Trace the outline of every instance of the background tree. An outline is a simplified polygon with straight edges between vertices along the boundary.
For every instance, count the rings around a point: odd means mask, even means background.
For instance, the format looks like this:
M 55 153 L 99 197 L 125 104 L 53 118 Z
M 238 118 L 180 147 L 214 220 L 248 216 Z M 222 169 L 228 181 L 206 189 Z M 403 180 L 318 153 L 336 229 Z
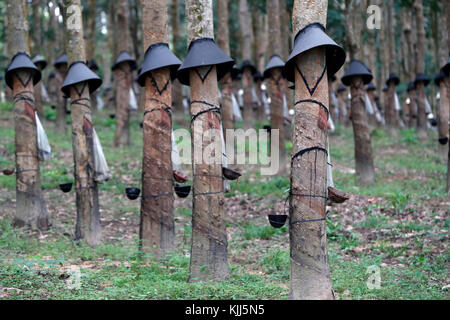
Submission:
M 285 138 L 284 113 L 283 106 L 283 101 L 284 87 L 282 69 L 280 68 L 274 68 L 268 72 L 270 72 L 270 78 L 266 79 L 266 83 L 268 84 L 268 94 L 270 98 L 270 119 L 271 129 L 279 129 L 280 167 L 283 168 L 286 161 Z M 282 55 L 281 44 L 281 33 L 279 7 L 279 0 L 267 0 L 268 23 L 269 27 L 268 32 L 268 37 L 270 40 L 270 45 L 266 48 L 268 49 L 267 56 L 269 59 L 274 55 Z
M 231 73 L 229 72 L 220 80 L 221 88 L 222 101 L 221 105 L 222 117 L 222 121 L 224 133 L 224 139 L 226 139 L 226 130 L 234 128 L 233 114 L 232 95 L 233 94 L 232 87 L 232 82 Z M 228 55 L 230 55 L 229 34 L 228 22 L 229 18 L 228 11 L 228 0 L 217 0 L 217 6 L 218 28 L 221 32 L 218 32 L 218 44 L 221 49 Z
M 131 142 L 129 128 L 130 115 L 129 104 L 131 83 L 133 83 L 131 65 L 127 62 L 121 62 L 114 70 L 115 95 L 116 99 L 116 129 L 114 141 L 114 146 L 116 147 L 130 144 Z M 116 9 L 118 30 L 117 37 L 121 40 L 117 42 L 116 59 L 121 52 L 130 52 L 131 46 L 129 23 L 129 4 L 128 0 L 119 0 L 116 5 Z
M 247 0 L 239 0 L 239 25 L 241 33 L 241 44 L 242 62 L 250 62 L 252 58 L 252 45 L 253 41 L 252 22 Z M 255 122 L 254 119 L 252 92 L 253 80 L 252 73 L 252 69 L 248 67 L 243 67 L 241 71 L 242 73 L 243 101 L 243 117 L 244 122 L 243 124 L 245 130 L 253 127 Z
M 72 145 L 75 165 L 74 170 L 77 216 L 75 234 L 75 240 L 84 240 L 91 246 L 95 246 L 101 243 L 101 232 L 98 196 L 98 188 L 94 174 L 94 167 L 93 131 L 89 89 L 89 84 L 83 82 L 70 87 L 72 127 Z M 65 38 L 67 54 L 69 65 L 77 61 L 86 61 L 86 55 L 85 44 L 83 34 L 83 25 L 80 0 L 64 0 L 64 4 L 63 11 L 66 22 Z M 83 103 L 79 103 L 82 99 Z
M 416 44 L 416 74 L 425 73 L 425 49 L 426 43 L 424 23 L 423 4 L 422 0 L 414 0 L 414 6 L 416 22 L 417 43 Z M 417 133 L 419 138 L 423 140 L 427 138 L 426 125 L 425 93 L 425 83 L 421 81 L 416 84 L 417 98 Z
M 40 168 L 38 159 L 37 136 L 34 101 L 32 73 L 28 71 L 16 72 L 13 78 L 13 88 L 15 135 L 16 175 L 16 211 L 13 222 L 13 225 L 21 227 L 28 226 L 44 230 L 48 229 L 50 224 L 44 199 L 41 191 L 40 172 Z M 8 0 L 6 3 L 10 17 L 14 17 L 14 19 L 8 19 L 9 41 L 8 49 L 10 58 L 21 52 L 25 52 L 29 54 L 28 39 L 28 26 L 27 17 L 24 11 L 26 4 L 24 0 Z

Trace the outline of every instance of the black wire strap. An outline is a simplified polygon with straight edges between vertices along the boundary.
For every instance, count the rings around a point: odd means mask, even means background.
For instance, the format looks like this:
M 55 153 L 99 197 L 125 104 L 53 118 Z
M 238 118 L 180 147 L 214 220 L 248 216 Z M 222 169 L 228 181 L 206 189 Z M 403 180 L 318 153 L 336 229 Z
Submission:
M 216 112 L 220 115 L 221 115 L 221 111 L 220 107 L 218 107 L 212 104 L 205 101 L 193 100 L 195 101 L 191 101 L 191 104 L 197 103 L 198 104 L 203 104 L 209 106 L 210 108 L 203 110 L 192 116 L 191 120 L 191 124 L 201 115 L 208 112 Z
M 192 175 L 195 177 L 196 176 L 201 176 L 199 177 L 203 176 L 210 177 L 223 178 L 223 176 L 208 174 L 196 174 Z
M 200 196 L 215 194 L 220 194 L 225 192 L 222 189 L 221 191 L 213 192 L 197 193 L 193 193 L 193 197 Z
M 303 100 L 295 101 L 294 106 L 298 104 L 305 103 L 314 103 L 320 106 L 324 109 L 326 110 L 327 114 L 327 118 L 329 118 L 330 111 L 329 110 L 324 104 L 317 100 L 313 99 L 305 99 Z
M 168 192 L 164 193 L 156 194 L 142 195 L 141 198 L 144 199 L 148 199 L 160 197 L 172 195 L 174 193 L 172 192 Z
M 328 156 L 328 152 L 326 149 L 319 146 L 315 146 L 307 148 L 306 148 L 299 151 L 291 158 L 291 164 L 293 163 L 295 159 L 304 155 L 305 153 L 310 152 L 316 150 L 323 152 Z
M 313 222 L 323 221 L 326 220 L 326 216 L 325 218 L 315 219 L 301 220 L 297 220 L 290 223 L 290 225 L 293 225 L 298 223 Z
M 16 152 L 15 156 L 18 157 L 23 157 L 36 158 L 39 156 L 35 155 L 21 154 L 17 154 Z
M 78 105 L 83 106 L 90 109 L 90 106 L 86 104 L 79 102 L 82 101 L 87 101 L 89 103 L 92 101 L 88 98 L 80 98 L 78 99 L 72 100 L 70 104 L 73 105 Z
M 155 98 L 150 98 L 149 100 L 159 103 L 165 106 L 164 108 L 154 108 L 150 110 L 145 111 L 144 114 L 144 118 L 146 114 L 151 113 L 158 110 L 166 111 L 171 117 L 172 113 L 172 109 L 171 106 L 160 100 Z
M 95 189 L 95 186 L 87 186 L 83 187 L 78 187 L 74 189 L 76 190 L 82 190 L 91 189 Z

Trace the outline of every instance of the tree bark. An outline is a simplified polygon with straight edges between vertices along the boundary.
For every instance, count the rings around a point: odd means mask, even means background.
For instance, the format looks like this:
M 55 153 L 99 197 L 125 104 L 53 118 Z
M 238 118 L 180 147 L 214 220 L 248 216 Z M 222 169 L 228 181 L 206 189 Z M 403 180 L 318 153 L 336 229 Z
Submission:
M 290 177 L 291 185 L 290 210 L 290 247 L 291 267 L 290 288 L 289 299 L 330 299 L 334 298 L 328 262 L 325 213 L 326 201 L 327 151 L 328 136 L 326 123 L 328 108 L 319 105 L 327 106 L 329 101 L 328 94 L 328 80 L 325 76 L 318 84 L 312 96 L 297 71 L 295 77 L 295 109 L 293 143 L 293 152 L 294 156 L 291 161 L 291 173 Z M 318 22 L 325 26 L 326 21 L 328 1 L 317 1 L 295 0 L 292 17 L 294 34 L 311 23 Z M 309 84 L 318 80 L 325 66 L 325 51 L 323 47 L 318 47 L 301 54 L 297 58 L 296 63 L 306 77 Z M 309 220 L 312 219 L 324 219 L 319 221 L 300 223 L 293 223 L 300 220 Z M 311 99 L 317 100 L 321 104 L 306 102 Z
M 33 228 L 37 228 L 41 230 L 47 230 L 50 224 L 44 199 L 41 190 L 39 160 L 38 162 L 37 135 L 33 88 L 32 73 L 27 71 L 18 71 L 13 77 L 13 88 L 15 135 L 16 177 L 16 210 L 12 225 L 20 227 L 27 226 Z M 8 19 L 8 26 L 10 39 L 8 48 L 10 51 L 11 57 L 19 52 L 29 52 L 27 37 L 28 37 L 28 24 L 23 6 L 23 1 L 9 0 L 6 3 L 10 17 L 14 17 L 14 19 Z
M 101 240 L 101 234 L 100 217 L 98 197 L 98 187 L 95 180 L 94 171 L 93 130 L 89 89 L 87 82 L 83 82 L 70 87 L 72 126 L 72 141 L 74 160 L 74 172 L 76 196 L 77 213 L 77 217 L 75 233 L 75 240 L 85 240 L 89 246 L 94 246 L 100 244 Z M 80 13 L 77 23 L 71 24 L 67 24 L 65 35 L 66 47 L 69 65 L 76 61 L 86 61 L 86 53 L 83 35 L 82 17 Z M 64 8 L 63 13 L 66 20 L 76 18 L 77 12 L 81 13 L 81 7 L 80 0 L 64 0 Z
M 220 116 L 214 112 L 206 112 L 199 115 L 199 112 L 208 110 L 211 105 L 218 106 L 217 72 L 215 66 L 207 66 L 190 71 L 191 101 L 191 114 L 194 120 L 191 126 L 191 132 L 193 144 L 192 149 L 192 158 L 194 179 L 193 184 L 192 246 L 191 250 L 190 273 L 189 281 L 193 282 L 205 280 L 221 280 L 228 279 L 229 273 L 227 262 L 227 244 L 226 225 L 224 219 L 224 200 L 222 174 L 222 166 L 215 161 L 214 164 L 208 164 L 203 161 L 199 164 L 197 158 L 203 154 L 204 148 L 212 143 L 221 145 L 219 134 L 203 135 L 206 130 L 214 129 L 216 133 L 220 128 Z M 214 38 L 212 0 L 186 0 L 186 7 L 188 38 L 188 43 L 200 38 Z M 221 148 L 211 151 L 211 156 L 215 158 L 221 158 Z M 202 81 L 195 71 L 205 74 L 210 69 L 209 75 Z
M 234 128 L 233 114 L 232 95 L 232 81 L 231 74 L 228 72 L 220 81 L 221 86 L 222 102 L 221 106 L 222 116 L 224 135 L 224 139 L 226 139 L 226 130 Z M 218 0 L 217 3 L 218 28 L 220 31 L 218 34 L 218 46 L 228 55 L 230 55 L 229 34 L 228 18 L 229 18 L 228 4 L 228 0 Z
M 32 34 L 33 42 L 33 51 L 35 54 L 39 54 L 41 50 L 41 13 L 39 12 L 41 4 L 41 0 L 34 0 L 32 1 L 33 23 L 33 36 Z
M 386 127 L 390 135 L 393 136 L 396 134 L 397 122 L 397 116 L 396 118 L 397 111 L 395 108 L 395 84 L 391 81 L 390 81 L 388 86 L 387 97 L 387 103 L 385 107 L 385 113 Z
M 130 90 L 132 82 L 132 74 L 129 62 L 123 62 L 114 70 L 116 111 L 116 129 L 114 141 L 114 146 L 117 147 L 131 144 L 129 125 L 130 118 L 129 101 Z M 116 11 L 117 15 L 118 31 L 118 37 L 120 40 L 117 47 L 116 57 L 123 51 L 131 52 L 129 24 L 129 5 L 128 0 L 119 0 L 117 3 L 117 7 Z
M 173 183 L 172 158 L 171 160 L 172 146 L 171 137 L 172 133 L 171 112 L 172 99 L 171 94 L 170 68 L 161 68 L 150 73 L 146 80 L 145 106 L 143 128 L 144 145 L 143 149 L 142 194 L 140 231 L 141 247 L 144 252 L 151 252 L 157 257 L 162 257 L 174 248 L 175 238 Z M 167 0 L 141 0 L 143 23 L 143 35 L 144 49 L 146 50 L 153 44 L 169 42 Z
M 422 0 L 415 0 L 414 5 L 416 16 L 417 37 L 416 52 L 416 59 L 417 73 L 425 73 L 425 62 L 424 60 L 426 39 L 425 36 L 423 6 Z M 423 82 L 417 84 L 417 89 L 416 87 L 418 97 L 417 106 L 418 106 L 417 131 L 418 137 L 422 140 L 427 139 L 426 124 L 425 97 L 425 87 Z

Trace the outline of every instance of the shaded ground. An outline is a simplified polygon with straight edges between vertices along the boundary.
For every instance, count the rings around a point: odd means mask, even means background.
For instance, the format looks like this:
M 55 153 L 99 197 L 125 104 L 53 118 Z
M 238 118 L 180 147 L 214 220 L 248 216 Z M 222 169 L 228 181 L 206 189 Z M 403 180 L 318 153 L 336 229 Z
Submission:
M 239 183 L 239 190 L 232 184 L 226 199 L 229 248 L 230 282 L 187 284 L 189 261 L 192 198 L 176 199 L 176 215 L 177 251 L 161 261 L 137 255 L 137 240 L 140 202 L 126 199 L 124 192 L 125 186 L 139 186 L 142 148 L 142 135 L 136 115 L 131 126 L 134 146 L 112 149 L 115 122 L 107 116 L 111 111 L 98 112 L 93 119 L 114 177 L 99 187 L 104 244 L 95 249 L 71 242 L 75 220 L 75 196 L 73 192 L 64 194 L 57 189 L 58 184 L 72 180 L 72 156 L 70 135 L 58 136 L 53 133 L 54 111 L 46 107 L 46 119 L 44 123 L 55 157 L 42 165 L 41 171 L 45 197 L 53 224 L 52 229 L 46 233 L 30 230 L 15 230 L 10 227 L 10 221 L 15 209 L 15 177 L 0 176 L 0 298 L 41 299 L 92 298 L 151 299 L 286 299 L 289 288 L 289 242 L 287 228 L 272 229 L 266 219 L 268 213 L 285 211 L 285 195 L 290 183 L 287 176 L 265 178 L 258 176 L 256 168 L 248 169 Z M 372 133 L 377 179 L 373 186 L 362 188 L 355 186 L 353 151 L 353 138 L 351 128 L 339 128 L 331 137 L 331 152 L 336 186 L 352 194 L 351 199 L 342 205 L 329 206 L 327 222 L 330 264 L 334 289 L 338 299 L 448 299 L 449 271 L 448 241 L 450 200 L 444 191 L 446 168 L 445 159 L 437 156 L 437 140 L 435 132 L 430 132 L 430 140 L 420 144 L 413 130 L 402 130 L 394 140 L 377 128 Z M 14 135 L 11 107 L 4 104 L 1 108 L 0 129 L 0 169 L 13 167 Z M 372 289 L 366 284 L 372 274 L 370 270 L 380 270 L 381 283 L 379 289 Z M 80 289 L 70 289 L 70 283 L 76 283 L 76 269 L 80 270 Z

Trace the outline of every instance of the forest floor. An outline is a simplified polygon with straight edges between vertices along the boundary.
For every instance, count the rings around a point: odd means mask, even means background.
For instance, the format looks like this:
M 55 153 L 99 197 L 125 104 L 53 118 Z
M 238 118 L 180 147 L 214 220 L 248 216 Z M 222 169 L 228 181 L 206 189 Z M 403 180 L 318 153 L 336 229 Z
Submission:
M 59 191 L 58 184 L 73 180 L 71 134 L 59 135 L 53 133 L 55 112 L 46 105 L 43 123 L 52 146 L 53 158 L 41 164 L 41 177 L 44 194 L 53 225 L 48 232 L 11 228 L 11 219 L 15 210 L 15 176 L 0 175 L 0 299 L 286 299 L 289 291 L 289 238 L 287 227 L 275 229 L 268 224 L 267 213 L 284 211 L 286 191 L 289 187 L 289 176 L 261 177 L 256 169 L 246 170 L 239 182 L 239 191 L 234 181 L 226 198 L 226 211 L 230 281 L 188 284 L 192 205 L 191 195 L 185 199 L 176 198 L 175 206 L 177 249 L 164 259 L 156 260 L 139 254 L 137 248 L 139 224 L 140 202 L 128 200 L 123 192 L 126 186 L 140 186 L 142 143 L 142 132 L 135 114 L 131 124 L 132 146 L 114 149 L 112 144 L 116 122 L 108 117 L 112 110 L 104 110 L 94 115 L 94 123 L 113 175 L 111 180 L 100 185 L 101 222 L 103 229 L 103 244 L 94 249 L 72 241 L 76 216 L 74 191 L 66 194 Z M 450 199 L 445 193 L 446 157 L 437 155 L 437 133 L 430 131 L 428 140 L 420 143 L 413 129 L 399 130 L 397 137 L 391 138 L 381 129 L 374 129 L 371 134 L 375 158 L 376 183 L 365 188 L 355 186 L 353 139 L 351 127 L 340 127 L 329 137 L 335 186 L 352 194 L 345 204 L 328 206 L 327 231 L 332 282 L 337 299 L 450 299 L 449 255 Z M 0 108 L 0 169 L 14 168 L 14 124 L 11 104 L 2 104 Z M 381 282 L 378 289 L 370 285 L 372 277 L 378 270 Z

